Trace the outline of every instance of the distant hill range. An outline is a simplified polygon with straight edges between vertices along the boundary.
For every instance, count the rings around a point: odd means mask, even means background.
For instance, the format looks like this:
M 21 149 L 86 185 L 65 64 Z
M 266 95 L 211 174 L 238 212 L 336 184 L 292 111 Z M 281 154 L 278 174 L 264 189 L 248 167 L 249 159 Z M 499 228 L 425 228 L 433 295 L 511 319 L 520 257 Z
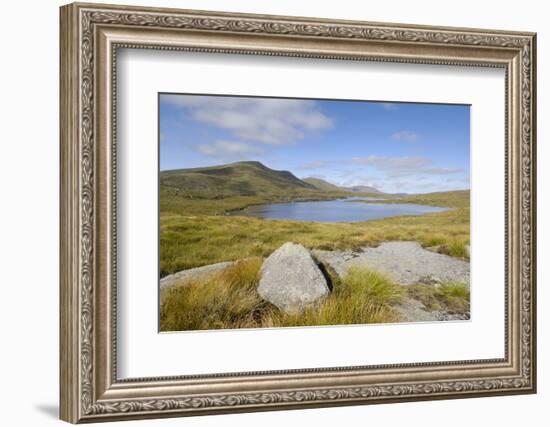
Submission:
M 381 191 L 375 188 L 370 186 L 366 186 L 358 185 L 359 186 L 346 187 L 342 187 L 343 189 L 354 192 L 359 193 L 381 194 L 386 194 Z
M 310 184 L 316 188 L 323 191 L 342 191 L 342 188 L 339 187 L 324 180 L 319 178 L 309 177 L 308 178 L 304 178 L 303 181 L 309 184 Z
M 365 186 L 342 188 L 318 178 L 310 178 L 300 179 L 288 171 L 280 171 L 271 169 L 257 161 L 244 161 L 217 166 L 161 171 L 160 176 L 161 193 L 168 193 L 190 198 L 205 198 L 209 199 L 239 196 L 253 196 L 277 198 L 320 198 L 350 195 L 350 193 L 371 194 L 382 194 L 377 189 Z
M 304 178 L 303 181 L 307 182 L 322 190 L 327 191 L 335 191 L 335 190 L 351 192 L 355 193 L 372 194 L 385 194 L 374 187 L 358 185 L 359 186 L 341 187 L 337 186 L 319 178 L 310 177 L 308 178 Z

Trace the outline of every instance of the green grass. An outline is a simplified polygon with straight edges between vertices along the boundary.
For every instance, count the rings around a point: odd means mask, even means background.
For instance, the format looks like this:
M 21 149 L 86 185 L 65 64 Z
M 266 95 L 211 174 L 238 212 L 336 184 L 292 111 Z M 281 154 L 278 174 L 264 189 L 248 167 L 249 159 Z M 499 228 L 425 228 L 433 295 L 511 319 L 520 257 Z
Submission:
M 470 190 L 456 190 L 458 191 L 437 192 L 424 194 L 410 195 L 401 197 L 387 198 L 383 200 L 356 200 L 353 202 L 368 203 L 388 203 L 392 204 L 399 203 L 410 203 L 455 208 L 469 208 L 470 204 Z
M 453 314 L 462 314 L 470 310 L 470 292 L 469 287 L 461 283 L 446 283 L 438 285 L 415 284 L 407 287 L 407 291 L 409 296 L 422 302 L 428 310 L 432 311 L 436 310 L 443 311 Z
M 351 324 L 386 323 L 399 321 L 399 314 L 393 309 L 393 305 L 401 301 L 406 293 L 405 288 L 395 284 L 384 274 L 362 268 L 351 269 L 346 277 L 340 280 L 335 276 L 332 277 L 333 290 L 327 298 L 300 313 L 286 314 L 273 305 L 261 299 L 256 290 L 262 258 L 241 261 L 205 279 L 190 281 L 161 292 L 160 331 L 171 331 L 246 328 L 296 326 L 309 326 Z
M 418 216 L 398 217 L 360 223 L 325 223 L 290 221 L 268 221 L 251 217 L 235 216 L 199 216 L 161 215 L 160 246 L 160 271 L 162 276 L 186 269 L 224 261 L 231 261 L 254 256 L 267 256 L 285 242 L 290 241 L 301 244 L 311 249 L 315 248 L 328 250 L 357 249 L 364 246 L 373 246 L 385 241 L 399 240 L 418 241 L 425 247 L 453 248 L 448 254 L 462 257 L 466 255 L 465 245 L 469 244 L 469 212 L 463 209 L 455 210 Z

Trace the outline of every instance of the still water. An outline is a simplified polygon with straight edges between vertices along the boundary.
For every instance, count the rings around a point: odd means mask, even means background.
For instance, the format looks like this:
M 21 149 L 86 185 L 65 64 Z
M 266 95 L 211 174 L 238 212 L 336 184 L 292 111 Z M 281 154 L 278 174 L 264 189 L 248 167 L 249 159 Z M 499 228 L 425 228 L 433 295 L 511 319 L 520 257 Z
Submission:
M 356 222 L 405 215 L 419 215 L 427 213 L 445 211 L 449 209 L 447 208 L 405 203 L 401 204 L 373 203 L 363 203 L 352 200 L 381 200 L 376 198 L 364 198 L 355 197 L 351 198 L 325 201 L 318 201 L 296 202 L 251 206 L 243 210 L 233 212 L 229 215 L 248 216 L 267 219 L 324 222 Z

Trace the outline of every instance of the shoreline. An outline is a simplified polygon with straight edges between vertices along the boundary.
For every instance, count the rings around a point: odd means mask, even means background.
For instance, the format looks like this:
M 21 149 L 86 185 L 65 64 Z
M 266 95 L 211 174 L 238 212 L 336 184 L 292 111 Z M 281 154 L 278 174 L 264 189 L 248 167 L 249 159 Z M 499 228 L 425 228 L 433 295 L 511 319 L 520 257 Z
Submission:
M 354 224 L 382 220 L 387 218 L 408 217 L 413 216 L 415 217 L 442 212 L 451 211 L 457 209 L 451 207 L 432 204 L 422 203 L 415 201 L 409 201 L 401 203 L 399 200 L 391 201 L 385 199 L 369 200 L 365 197 L 360 199 L 356 196 L 351 197 L 345 197 L 326 199 L 298 199 L 290 201 L 261 203 L 251 204 L 241 208 L 226 210 L 221 216 L 243 216 L 249 218 L 255 218 L 260 220 L 283 221 L 291 221 L 311 223 L 336 224 Z M 284 218 L 269 218 L 253 215 L 239 215 L 239 213 L 249 211 L 249 208 L 256 207 L 278 205 L 285 205 L 297 203 L 338 201 L 337 200 L 354 203 L 361 202 L 369 204 L 376 204 L 397 205 L 395 204 L 412 205 L 440 209 L 439 211 L 390 215 L 374 218 L 361 219 L 350 221 L 324 221 L 304 219 Z
M 330 201 L 350 199 L 354 198 L 369 197 L 379 197 L 379 195 L 373 196 L 360 196 L 354 195 L 352 196 L 335 197 L 327 198 L 315 198 L 317 197 L 292 199 L 285 201 L 266 202 L 260 203 L 252 203 L 240 208 L 229 209 L 225 210 L 223 215 L 229 215 L 234 212 L 244 211 L 250 207 L 255 206 L 267 205 L 284 204 L 294 203 L 315 202 Z M 383 202 L 387 200 L 395 200 L 388 197 L 387 199 L 382 198 L 375 200 L 373 198 L 372 202 L 382 201 Z M 369 201 L 367 200 L 349 200 L 350 202 L 357 201 Z

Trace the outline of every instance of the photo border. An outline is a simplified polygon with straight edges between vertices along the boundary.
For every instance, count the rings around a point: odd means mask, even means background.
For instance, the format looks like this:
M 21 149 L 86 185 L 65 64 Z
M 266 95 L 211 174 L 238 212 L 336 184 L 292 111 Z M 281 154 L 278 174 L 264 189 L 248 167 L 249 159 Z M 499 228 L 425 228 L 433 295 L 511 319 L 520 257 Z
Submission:
M 157 333 L 182 333 L 198 331 L 207 331 L 212 332 L 236 329 L 244 330 L 245 329 L 267 329 L 267 327 L 231 328 L 221 329 L 174 330 L 166 331 L 161 331 L 160 324 L 161 279 L 160 274 L 161 268 L 160 251 L 161 247 L 160 238 L 160 213 L 161 215 L 160 201 L 161 173 L 163 172 L 160 167 L 161 155 L 161 97 L 167 95 L 171 96 L 175 95 L 180 96 L 234 98 L 257 99 L 276 99 L 308 101 L 323 101 L 344 102 L 367 103 L 374 104 L 378 103 L 430 105 L 471 107 L 472 103 L 450 103 L 419 101 L 400 101 L 347 98 L 327 98 L 255 95 L 228 94 L 210 93 L 180 92 L 159 91 L 157 95 L 157 186 L 158 193 L 157 200 L 157 225 L 158 233 L 157 262 L 158 282 L 157 303 L 159 307 L 157 319 Z M 328 326 L 358 326 L 362 323 L 346 324 L 338 323 L 333 325 L 312 325 L 307 327 Z M 470 154 L 471 139 L 469 137 L 468 146 L 468 151 Z M 468 163 L 470 166 L 471 160 L 471 155 L 469 155 Z M 283 326 L 286 328 L 300 327 L 298 326 Z M 415 323 L 420 321 L 414 321 L 409 323 Z M 115 321 L 115 332 L 117 326 Z M 112 167 L 117 167 L 114 163 Z M 471 321 L 469 317 L 466 321 Z M 505 290 L 506 295 L 506 286 L 504 286 Z M 116 106 L 112 107 L 116 110 Z M 469 133 L 472 129 L 468 129 Z M 368 366 L 360 366 L 365 368 Z M 114 187 L 117 187 L 116 182 Z

